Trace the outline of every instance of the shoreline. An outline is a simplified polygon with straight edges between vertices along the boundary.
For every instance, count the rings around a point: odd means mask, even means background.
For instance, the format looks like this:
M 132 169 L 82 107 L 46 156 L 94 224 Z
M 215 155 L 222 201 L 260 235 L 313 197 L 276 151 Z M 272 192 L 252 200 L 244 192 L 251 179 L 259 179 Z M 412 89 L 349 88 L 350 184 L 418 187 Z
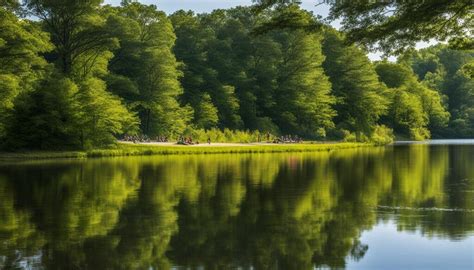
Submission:
M 178 145 L 171 143 L 141 143 L 137 144 L 125 142 L 119 142 L 115 147 L 111 148 L 99 149 L 80 151 L 35 151 L 13 152 L 0 152 L 0 162 L 4 161 L 50 159 L 78 159 L 108 157 L 131 156 L 171 155 L 218 154 L 262 153 L 305 152 L 310 152 L 331 151 L 335 150 L 378 146 L 371 143 L 330 142 L 289 144 L 255 143 L 219 143 L 192 145 Z

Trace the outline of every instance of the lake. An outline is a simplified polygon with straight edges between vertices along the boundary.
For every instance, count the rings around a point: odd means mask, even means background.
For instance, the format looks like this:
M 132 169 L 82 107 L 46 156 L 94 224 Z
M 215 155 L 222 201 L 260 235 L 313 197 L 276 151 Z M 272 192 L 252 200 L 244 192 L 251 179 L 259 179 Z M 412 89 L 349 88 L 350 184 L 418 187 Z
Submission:
M 285 269 L 474 269 L 474 141 L 459 143 L 445 141 L 441 143 L 419 144 L 402 143 L 398 145 L 314 153 L 258 154 L 239 154 L 106 158 L 102 159 L 30 161 L 0 164 L 0 269 Z

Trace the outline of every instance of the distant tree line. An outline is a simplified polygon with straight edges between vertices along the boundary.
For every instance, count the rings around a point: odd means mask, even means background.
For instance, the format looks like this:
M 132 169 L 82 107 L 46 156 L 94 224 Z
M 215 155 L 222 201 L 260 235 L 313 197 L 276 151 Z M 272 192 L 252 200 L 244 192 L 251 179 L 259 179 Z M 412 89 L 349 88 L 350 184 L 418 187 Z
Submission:
M 474 87 L 468 64 L 473 62 L 474 52 L 466 50 L 454 50 L 442 44 L 418 51 L 409 51 L 400 56 L 397 63 L 370 61 L 365 50 L 355 45 L 348 45 L 344 34 L 320 22 L 314 15 L 293 4 L 257 12 L 252 7 L 240 7 L 197 15 L 189 11 L 179 11 L 169 16 L 152 5 L 144 5 L 134 1 L 122 1 L 122 6 L 101 5 L 101 0 L 65 1 L 43 0 L 26 0 L 21 3 L 10 1 L 0 1 L 0 130 L 1 146 L 10 149 L 88 148 L 112 144 L 120 135 L 141 133 L 151 137 L 164 136 L 176 137 L 192 130 L 221 129 L 257 131 L 274 134 L 294 134 L 307 139 L 328 140 L 388 141 L 394 136 L 419 140 L 432 137 L 474 137 Z M 275 18 L 288 18 L 296 27 L 264 28 Z

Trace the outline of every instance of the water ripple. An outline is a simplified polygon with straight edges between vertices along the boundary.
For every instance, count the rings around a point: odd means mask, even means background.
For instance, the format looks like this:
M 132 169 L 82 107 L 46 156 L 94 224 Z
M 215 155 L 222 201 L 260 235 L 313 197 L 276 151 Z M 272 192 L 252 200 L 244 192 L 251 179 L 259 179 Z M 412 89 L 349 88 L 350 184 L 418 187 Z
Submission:
M 382 209 L 401 210 L 421 211 L 430 211 L 449 212 L 461 212 L 474 213 L 474 209 L 453 208 L 447 208 L 427 207 L 411 207 L 393 206 L 389 206 L 379 205 L 375 208 Z

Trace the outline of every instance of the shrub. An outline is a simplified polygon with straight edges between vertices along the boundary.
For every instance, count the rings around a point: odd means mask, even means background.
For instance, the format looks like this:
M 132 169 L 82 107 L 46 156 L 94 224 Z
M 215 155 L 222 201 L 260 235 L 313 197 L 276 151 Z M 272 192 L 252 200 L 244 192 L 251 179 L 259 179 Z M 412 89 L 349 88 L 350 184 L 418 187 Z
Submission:
M 226 129 L 222 130 L 215 128 L 207 130 L 199 129 L 187 128 L 183 134 L 183 136 L 191 136 L 194 142 L 205 143 L 207 142 L 208 138 L 210 138 L 211 142 L 230 143 L 248 143 L 262 141 L 266 141 L 266 133 L 263 133 L 257 130 L 256 131 L 242 130 L 234 130 Z M 270 139 L 272 140 L 276 137 L 274 135 L 270 135 Z
M 417 141 L 421 141 L 430 138 L 430 132 L 428 129 L 421 127 L 417 127 L 415 128 L 410 128 L 410 138 Z
M 389 128 L 384 125 L 379 125 L 381 126 L 376 126 L 376 127 L 372 135 L 371 140 L 374 143 L 378 145 L 383 145 L 387 144 L 392 143 L 394 139 L 393 130 Z
M 344 129 L 343 129 L 340 131 L 342 135 L 342 140 L 346 142 L 355 142 L 357 141 L 357 137 L 356 134 Z

